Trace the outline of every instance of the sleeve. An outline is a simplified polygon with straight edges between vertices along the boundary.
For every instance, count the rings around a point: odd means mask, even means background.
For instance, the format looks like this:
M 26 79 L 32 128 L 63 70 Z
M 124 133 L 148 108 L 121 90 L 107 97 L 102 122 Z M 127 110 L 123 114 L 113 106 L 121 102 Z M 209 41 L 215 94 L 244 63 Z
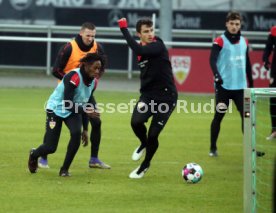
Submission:
M 268 35 L 268 36 L 265 47 L 263 54 L 263 62 L 267 62 L 269 61 L 269 57 L 272 51 L 273 47 L 273 37 L 271 33 Z
M 95 86 L 91 93 L 90 97 L 89 98 L 88 103 L 92 104 L 95 110 L 97 108 L 96 106 L 96 102 L 95 98 L 93 94 L 96 89 L 98 82 L 97 78 L 96 80 L 95 78 Z M 88 130 L 88 127 L 89 119 L 86 113 L 83 113 L 82 116 L 83 124 L 83 128 L 84 130 Z
M 214 76 L 219 75 L 219 72 L 217 66 L 217 62 L 219 54 L 223 46 L 223 39 L 222 41 L 221 37 L 219 37 L 214 40 L 213 45 L 211 49 L 211 53 L 210 56 L 209 61 L 211 68 L 212 71 Z
M 93 105 L 94 110 L 98 109 L 97 108 L 97 104 L 95 98 L 93 94 L 93 90 L 89 99 L 88 103 Z M 88 124 L 89 119 L 87 115 L 86 118 L 87 116 L 87 126 Z
M 57 78 L 61 80 L 64 76 L 65 75 L 64 70 L 69 59 L 72 51 L 72 48 L 71 43 L 66 43 L 68 44 L 63 45 L 59 51 L 59 52 L 53 67 L 52 74 Z
M 96 101 L 94 96 L 93 93 L 92 93 L 89 99 L 89 103 L 93 105 L 95 109 L 97 108 L 96 105 Z
M 88 124 L 89 120 L 87 114 L 86 113 L 82 113 L 82 119 L 83 129 L 84 131 L 88 131 Z
M 92 95 L 94 92 L 97 88 L 99 80 L 95 78 L 94 80 L 95 82 L 94 87 L 92 91 Z
M 142 46 L 136 42 L 136 41 L 130 34 L 127 28 L 121 28 L 121 31 L 129 46 L 136 54 L 141 56 L 144 55 L 150 56 L 159 55 L 161 54 L 165 47 L 163 43 L 163 42 L 158 41 L 149 43 L 148 45 Z
M 248 84 L 249 88 L 253 88 L 254 86 L 252 74 L 252 69 L 251 62 L 249 56 L 249 49 L 247 46 L 246 57 L 246 74 L 248 82 Z
M 106 55 L 105 55 L 103 46 L 101 44 L 97 43 L 98 47 L 97 52 L 101 57 L 102 55 L 103 60 L 103 64 L 101 68 L 101 73 L 104 73 L 105 71 L 105 69 L 107 65 L 107 60 Z
M 84 111 L 82 106 L 76 104 L 73 100 L 74 100 L 75 90 L 78 86 L 80 82 L 80 79 L 77 72 L 73 71 L 71 71 L 71 72 L 64 76 L 64 81 L 63 79 L 64 85 L 64 106 L 70 111 L 74 113 L 83 113 Z

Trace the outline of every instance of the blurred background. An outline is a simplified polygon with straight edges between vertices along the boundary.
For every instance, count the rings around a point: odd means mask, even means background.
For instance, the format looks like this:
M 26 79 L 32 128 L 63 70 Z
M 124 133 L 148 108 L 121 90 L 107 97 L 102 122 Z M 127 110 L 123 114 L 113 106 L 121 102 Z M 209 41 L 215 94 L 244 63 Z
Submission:
M 97 27 L 97 41 L 103 44 L 105 51 L 108 56 L 108 73 L 117 73 L 130 80 L 137 72 L 136 59 L 125 43 L 117 26 L 117 20 L 122 17 L 127 18 L 131 32 L 135 35 L 134 26 L 139 17 L 156 15 L 156 33 L 165 41 L 168 46 L 178 89 L 184 92 L 206 93 L 213 92 L 212 83 L 212 76 L 208 60 L 213 39 L 225 31 L 225 16 L 231 10 L 236 10 L 242 13 L 243 19 L 242 33 L 248 38 L 252 49 L 250 55 L 252 62 L 253 77 L 257 87 L 268 87 L 268 72 L 263 68 L 261 58 L 262 52 L 270 27 L 276 24 L 276 0 L 195 0 L 191 1 L 187 0 L 70 0 L 63 1 L 58 0 L 0 0 L 0 69 L 5 71 L 12 70 L 21 70 L 25 72 L 39 72 L 49 76 L 56 56 L 61 45 L 73 38 L 79 31 L 81 24 L 86 21 L 93 22 Z M 196 87 L 200 82 L 201 88 Z

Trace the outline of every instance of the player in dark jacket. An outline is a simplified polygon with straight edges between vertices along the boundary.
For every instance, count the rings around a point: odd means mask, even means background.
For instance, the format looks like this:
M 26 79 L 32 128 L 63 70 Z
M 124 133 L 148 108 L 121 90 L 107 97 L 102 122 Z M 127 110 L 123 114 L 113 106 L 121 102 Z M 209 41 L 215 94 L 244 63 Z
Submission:
M 265 48 L 263 54 L 263 61 L 265 69 L 269 70 L 269 67 L 270 69 L 270 83 L 269 87 L 274 88 L 276 87 L 276 26 L 271 27 L 271 28 L 267 39 Z M 272 128 L 271 129 L 271 135 L 267 137 L 267 141 L 268 140 L 276 139 L 276 98 L 270 98 L 270 108 L 271 124 Z M 271 68 L 269 58 L 272 52 L 274 52 L 272 57 L 271 66 Z
M 144 161 L 142 162 L 140 166 L 130 173 L 129 178 L 142 178 L 149 167 L 152 159 L 159 145 L 158 138 L 176 105 L 177 99 L 177 91 L 174 82 L 171 64 L 169 59 L 168 52 L 162 40 L 154 35 L 153 22 L 149 19 L 142 19 L 137 22 L 136 26 L 136 30 L 140 40 L 140 44 L 138 44 L 130 34 L 127 28 L 127 20 L 124 18 L 118 21 L 119 26 L 123 35 L 127 42 L 129 47 L 134 51 L 138 58 L 138 64 L 140 68 L 140 78 L 141 84 L 140 91 L 141 95 L 132 115 L 131 124 L 133 131 L 140 141 L 140 146 L 136 148 L 131 158 L 136 161 L 140 159 L 145 151 L 146 153 Z M 152 120 L 148 132 L 145 124 L 151 116 Z

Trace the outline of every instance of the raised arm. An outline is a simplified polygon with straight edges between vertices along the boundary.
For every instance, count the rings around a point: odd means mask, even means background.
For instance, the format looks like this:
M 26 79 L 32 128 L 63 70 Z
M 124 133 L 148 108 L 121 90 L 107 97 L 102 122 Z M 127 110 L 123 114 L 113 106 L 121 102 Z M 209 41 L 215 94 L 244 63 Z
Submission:
M 129 46 L 136 54 L 141 56 L 146 55 L 150 56 L 157 55 L 161 54 L 165 47 L 163 43 L 159 40 L 157 40 L 148 44 L 144 46 L 141 45 L 137 43 L 135 39 L 131 36 L 127 28 L 127 20 L 124 18 L 118 21 L 119 26 L 123 35 Z

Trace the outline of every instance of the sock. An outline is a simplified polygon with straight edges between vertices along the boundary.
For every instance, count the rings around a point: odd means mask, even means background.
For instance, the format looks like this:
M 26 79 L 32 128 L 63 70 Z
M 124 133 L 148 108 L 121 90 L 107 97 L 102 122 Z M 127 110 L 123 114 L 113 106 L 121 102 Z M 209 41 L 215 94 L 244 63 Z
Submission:
M 137 151 L 137 153 L 138 153 L 143 149 L 147 146 L 145 144 L 141 144 Z
M 100 160 L 96 157 L 91 157 L 90 162 L 96 163 L 100 163 Z
M 150 164 L 150 163 L 144 161 L 141 165 L 137 172 L 138 175 L 143 171 L 148 168 L 149 168 Z

